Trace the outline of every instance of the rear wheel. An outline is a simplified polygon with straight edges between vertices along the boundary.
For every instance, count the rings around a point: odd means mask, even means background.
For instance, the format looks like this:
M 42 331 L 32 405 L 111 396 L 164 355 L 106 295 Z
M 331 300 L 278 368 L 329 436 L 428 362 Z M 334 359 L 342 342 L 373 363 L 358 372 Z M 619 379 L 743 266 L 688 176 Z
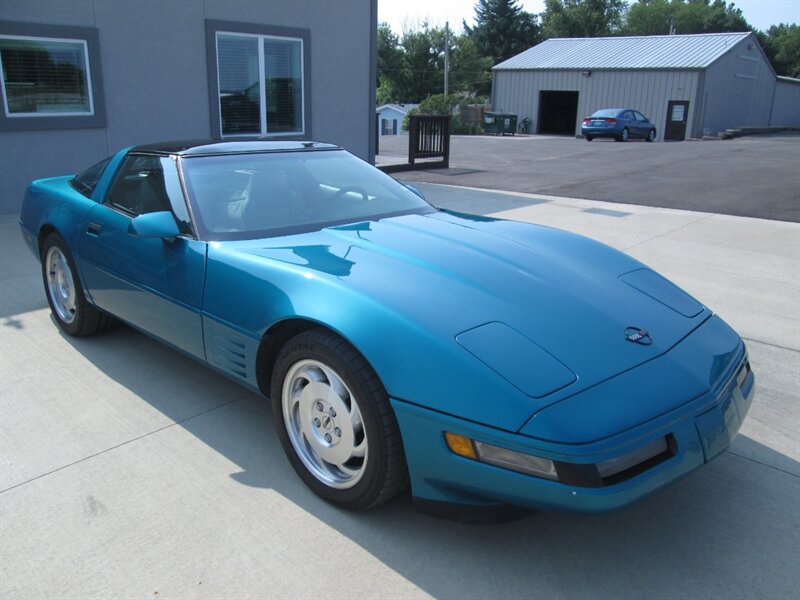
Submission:
M 63 238 L 58 233 L 52 233 L 45 238 L 42 245 L 41 258 L 43 281 L 49 305 L 58 326 L 66 333 L 73 336 L 81 336 L 92 335 L 108 328 L 116 322 L 114 318 L 100 311 L 87 301 L 70 252 Z
M 651 129 L 648 133 L 646 140 L 648 142 L 654 142 L 654 141 L 656 137 L 656 133 L 655 129 Z
M 627 127 L 625 127 L 619 136 L 614 139 L 619 142 L 627 142 L 629 138 L 629 131 Z
M 594 139 L 593 136 L 589 135 L 586 135 L 585 137 L 586 141 L 590 142 Z
M 408 486 L 407 472 L 399 429 L 386 392 L 377 375 L 361 354 L 345 341 L 325 329 L 313 329 L 293 337 L 280 352 L 273 371 L 271 395 L 273 415 L 279 437 L 292 466 L 308 487 L 325 500 L 346 509 L 366 509 L 387 501 Z

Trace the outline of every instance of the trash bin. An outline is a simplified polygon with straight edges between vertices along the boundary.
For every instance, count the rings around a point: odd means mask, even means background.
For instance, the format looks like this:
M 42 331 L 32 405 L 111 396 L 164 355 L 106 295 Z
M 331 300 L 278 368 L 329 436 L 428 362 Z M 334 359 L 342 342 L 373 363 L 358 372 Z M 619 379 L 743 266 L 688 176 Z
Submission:
M 499 125 L 497 117 L 497 113 L 489 112 L 484 113 L 484 120 L 483 129 L 486 134 L 493 134 L 497 135 L 499 132 Z
M 517 118 L 518 118 L 516 114 L 506 114 L 502 115 L 503 123 L 501 131 L 504 136 L 508 132 L 513 136 L 517 130 Z
M 517 129 L 517 115 L 511 114 L 491 112 L 487 112 L 484 116 L 484 132 L 488 134 L 503 135 L 507 133 L 514 135 Z

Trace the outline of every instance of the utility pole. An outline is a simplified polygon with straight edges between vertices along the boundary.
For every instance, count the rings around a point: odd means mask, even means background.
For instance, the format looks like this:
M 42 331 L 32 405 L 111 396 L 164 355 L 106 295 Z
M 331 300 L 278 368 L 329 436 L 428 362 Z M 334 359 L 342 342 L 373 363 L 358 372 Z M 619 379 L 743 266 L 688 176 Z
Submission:
M 445 25 L 445 30 L 444 67 L 444 95 L 447 96 L 448 95 L 449 81 L 449 20 Z

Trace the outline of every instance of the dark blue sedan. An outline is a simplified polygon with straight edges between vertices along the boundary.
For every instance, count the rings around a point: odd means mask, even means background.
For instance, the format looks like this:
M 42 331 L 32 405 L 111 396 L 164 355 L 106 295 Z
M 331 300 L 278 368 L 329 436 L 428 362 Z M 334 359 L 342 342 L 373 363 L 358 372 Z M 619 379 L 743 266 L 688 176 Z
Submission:
M 613 137 L 616 141 L 625 142 L 632 138 L 643 138 L 648 142 L 653 142 L 656 137 L 656 128 L 647 117 L 635 110 L 614 108 L 598 110 L 589 117 L 583 119 L 581 132 L 587 141 L 591 141 L 597 137 Z

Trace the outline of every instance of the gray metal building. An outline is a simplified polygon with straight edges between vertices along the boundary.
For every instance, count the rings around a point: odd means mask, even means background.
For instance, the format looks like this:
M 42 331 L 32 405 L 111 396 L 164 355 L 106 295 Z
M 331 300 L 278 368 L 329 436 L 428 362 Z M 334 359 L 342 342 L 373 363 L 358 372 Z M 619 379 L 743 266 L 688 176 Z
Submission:
M 261 136 L 279 139 L 315 139 L 339 144 L 367 161 L 374 161 L 377 0 L 270 0 L 248 1 L 211 0 L 0 0 L 0 53 L 2 109 L 0 113 L 0 214 L 18 211 L 26 184 L 34 178 L 72 173 L 98 161 L 123 147 L 162 140 L 214 137 Z
M 550 39 L 493 67 L 493 106 L 497 110 L 532 119 L 535 133 L 579 135 L 582 118 L 601 108 L 636 108 L 656 124 L 659 140 L 677 140 L 715 134 L 728 128 L 748 126 L 800 126 L 800 105 L 796 103 L 797 80 L 782 78 L 781 85 L 753 33 L 722 33 L 718 34 L 564 39 Z

